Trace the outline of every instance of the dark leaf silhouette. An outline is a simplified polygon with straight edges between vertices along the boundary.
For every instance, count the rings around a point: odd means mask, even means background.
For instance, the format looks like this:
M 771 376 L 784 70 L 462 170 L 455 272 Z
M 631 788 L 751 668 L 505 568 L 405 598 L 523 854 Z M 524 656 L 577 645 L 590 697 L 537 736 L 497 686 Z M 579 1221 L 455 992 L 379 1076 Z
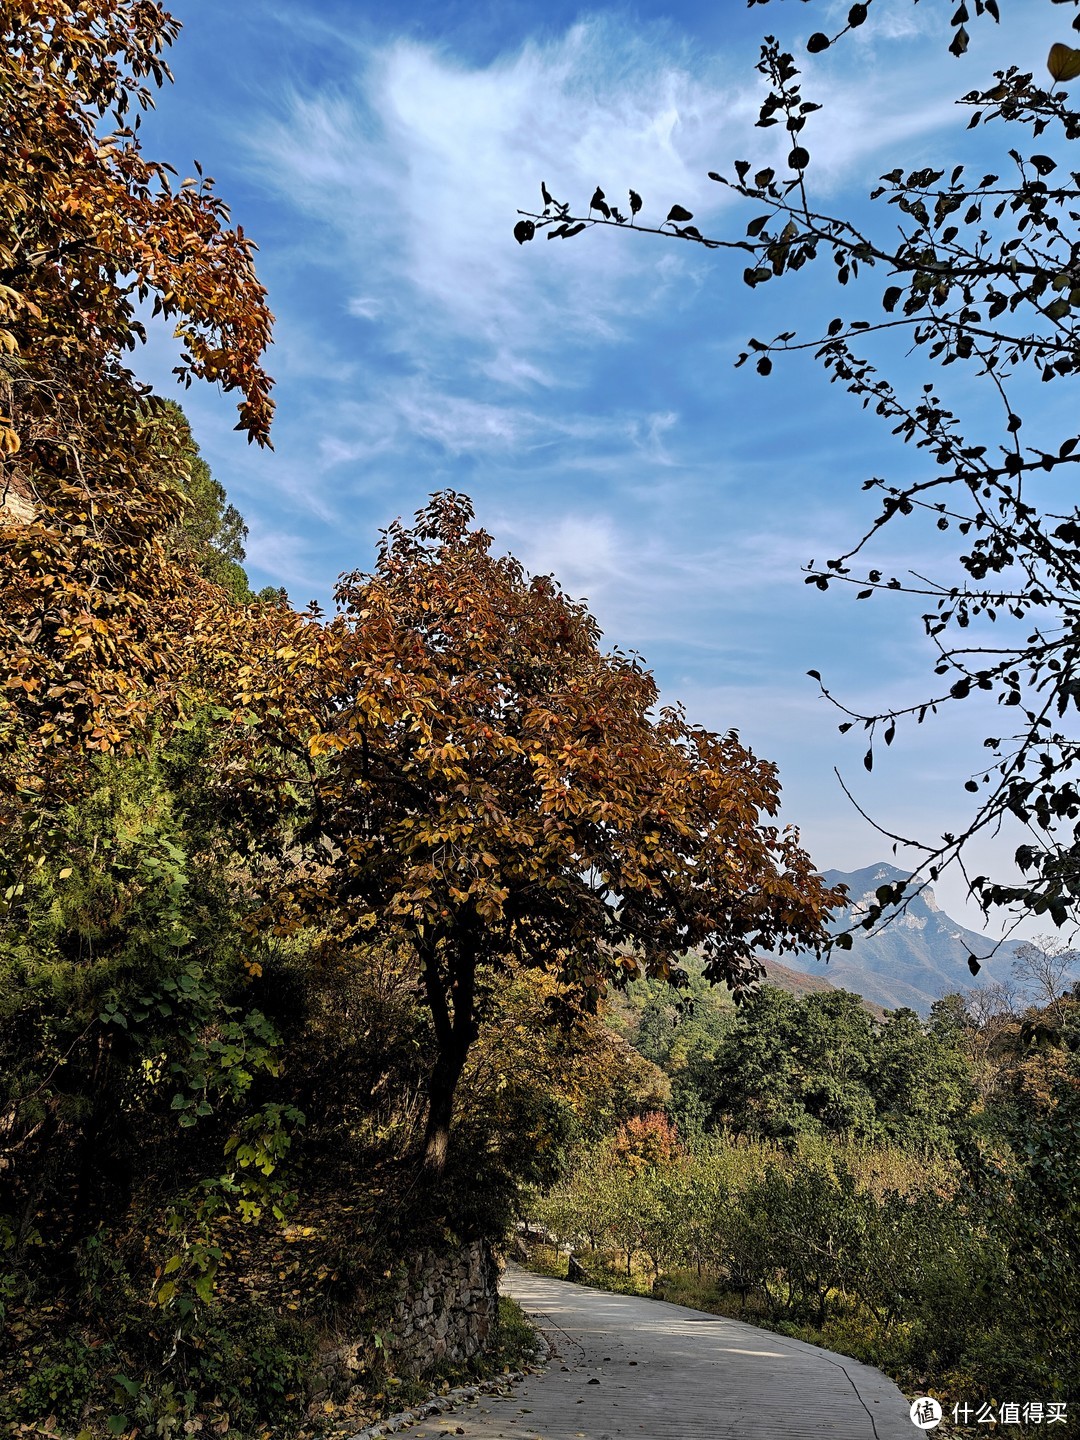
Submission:
M 1080 76 L 1080 51 L 1062 43 L 1055 43 L 1050 50 L 1047 62 L 1048 70 L 1055 81 L 1066 82 Z
M 514 226 L 514 236 L 518 243 L 522 244 L 532 239 L 535 232 L 535 227 L 533 222 L 529 220 L 521 220 Z
M 898 208 L 873 219 L 823 210 L 808 187 L 811 117 L 821 106 L 803 96 L 797 64 L 774 37 L 765 37 L 758 70 L 768 83 L 757 124 L 784 127 L 787 165 L 778 171 L 743 158 L 733 162 L 733 181 L 712 170 L 709 178 L 756 202 L 748 218 L 737 213 L 735 237 L 706 240 L 683 205 L 672 206 L 661 229 L 669 237 L 745 251 L 744 284 L 779 288 L 787 275 L 826 257 L 842 287 L 883 274 L 876 317 L 836 316 L 814 337 L 796 343 L 789 328 L 767 344 L 751 339 L 734 363 L 767 373 L 779 349 L 811 349 L 827 375 L 885 421 L 892 434 L 933 460 L 933 470 L 915 481 L 864 480 L 881 505 L 860 538 L 824 573 L 811 565 L 804 582 L 823 591 L 843 582 L 864 602 L 881 590 L 921 597 L 923 627 L 935 650 L 933 694 L 898 712 L 851 715 L 888 749 L 901 721 L 919 725 L 942 708 L 986 691 L 1024 717 L 1014 756 L 966 790 L 981 797 L 970 827 L 922 846 L 926 872 L 956 861 L 979 829 L 1011 812 L 1045 838 L 1024 850 L 1022 882 L 972 882 L 983 908 L 1015 906 L 1076 921 L 1080 897 L 1062 898 L 1062 877 L 1080 870 L 1080 787 L 1070 775 L 1080 768 L 1080 739 L 1065 721 L 1080 709 L 1080 584 L 1080 505 L 1066 501 L 1065 514 L 1051 512 L 1035 494 L 1035 472 L 1057 473 L 1062 495 L 1076 496 L 1066 477 L 1080 460 L 1080 436 L 1066 406 L 1054 420 L 1024 411 L 1021 374 L 1042 383 L 1080 377 L 1076 332 L 1080 319 L 1080 171 L 1067 171 L 1056 141 L 1080 139 L 1080 106 L 1060 90 L 1049 94 L 1017 63 L 997 72 L 987 89 L 960 95 L 974 129 L 993 119 L 1046 138 L 1044 152 L 1018 140 L 980 181 L 969 178 L 966 160 L 937 170 L 914 159 L 882 176 L 870 198 Z M 978 414 L 979 433 L 944 388 L 929 382 L 911 396 L 853 347 L 857 337 L 885 330 L 906 338 L 941 367 L 971 361 L 999 392 L 992 416 Z M 913 571 L 905 580 L 859 563 L 887 522 L 922 515 L 932 531 L 966 537 L 952 557 L 964 573 L 951 583 Z M 980 16 L 999 21 L 997 0 L 953 0 L 945 45 L 962 55 Z M 867 19 L 867 0 L 844 0 L 848 26 L 809 37 L 810 54 L 827 51 Z M 1057 43 L 1046 58 L 1052 82 L 1080 80 L 1080 48 Z M 975 629 L 1008 616 L 1026 627 L 989 648 L 976 642 Z M 641 211 L 641 197 L 630 191 L 630 215 Z
M 599 187 L 597 187 L 590 203 L 590 210 L 595 209 L 599 210 L 606 218 L 610 218 L 610 209 L 605 200 L 604 193 Z
M 547 190 L 546 183 L 542 181 L 541 184 L 542 199 L 545 207 L 555 206 L 556 202 Z

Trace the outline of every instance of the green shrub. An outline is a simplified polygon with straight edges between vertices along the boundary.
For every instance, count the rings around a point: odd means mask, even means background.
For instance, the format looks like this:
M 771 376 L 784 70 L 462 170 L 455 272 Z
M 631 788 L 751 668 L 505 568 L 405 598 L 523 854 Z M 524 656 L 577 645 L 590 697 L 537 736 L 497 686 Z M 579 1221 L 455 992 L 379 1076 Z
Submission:
M 75 1427 L 81 1418 L 101 1365 L 101 1356 L 78 1336 L 66 1336 L 37 1357 L 33 1369 L 22 1386 L 10 1396 L 8 1414 L 4 1415 L 4 1404 L 0 1401 L 0 1416 L 12 1420 L 41 1420 L 53 1414 L 61 1426 Z
M 306 1400 L 305 1382 L 314 1358 L 313 1334 L 310 1327 L 290 1317 L 282 1317 L 265 1308 L 234 1301 L 227 1307 L 215 1307 L 198 1329 L 197 1344 L 190 1346 L 184 1358 L 183 1379 L 196 1396 L 196 1403 L 212 1404 L 229 1412 L 231 1428 L 243 1430 L 272 1425 L 301 1415 Z

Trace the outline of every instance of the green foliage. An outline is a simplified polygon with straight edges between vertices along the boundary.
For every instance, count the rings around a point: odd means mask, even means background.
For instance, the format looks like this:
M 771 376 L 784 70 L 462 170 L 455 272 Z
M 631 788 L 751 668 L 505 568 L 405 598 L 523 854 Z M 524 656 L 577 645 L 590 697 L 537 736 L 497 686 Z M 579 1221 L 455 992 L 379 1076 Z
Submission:
M 538 1342 L 538 1336 L 535 1327 L 518 1304 L 507 1296 L 500 1296 L 498 1301 L 499 1345 L 496 1360 L 506 1367 L 512 1369 L 519 1368 L 533 1358 Z
M 259 1090 L 281 1072 L 280 1035 L 253 999 L 251 964 L 224 876 L 230 855 L 219 829 L 199 828 L 210 812 L 186 809 L 184 789 L 171 789 L 169 746 L 155 744 L 143 757 L 103 757 L 91 764 L 85 794 L 58 810 L 41 860 L 25 881 L 0 942 L 0 1100 L 7 1115 L 5 1143 L 13 1159 L 3 1187 L 34 1214 L 50 1190 L 72 1195 L 72 1219 L 86 1235 L 128 1190 L 135 1170 L 176 1144 L 191 1157 L 179 1172 L 200 1178 L 192 1150 L 175 1134 L 201 1125 L 214 1133 L 237 1173 L 256 1170 L 266 1179 L 282 1154 L 282 1111 L 260 1109 Z M 60 1223 L 51 1198 L 47 1229 Z
M 310 1329 L 290 1317 L 280 1317 L 267 1308 L 233 1303 L 227 1307 L 215 1307 L 198 1327 L 199 1348 L 191 1348 L 185 1362 L 184 1384 L 194 1392 L 196 1405 L 211 1403 L 229 1413 L 230 1426 L 244 1432 L 300 1416 L 305 1400 L 305 1381 L 313 1356 L 313 1339 Z
M 265 1206 L 281 1217 L 290 1200 L 284 1159 L 305 1118 L 283 1085 L 282 1027 L 257 998 L 269 951 L 242 928 L 245 905 L 226 821 L 205 794 L 215 746 L 213 716 L 197 714 L 172 738 L 149 737 L 142 750 L 91 759 L 81 770 L 81 787 L 44 819 L 31 866 L 17 837 L 0 838 L 0 863 L 17 874 L 0 940 L 0 1233 L 5 1263 L 1 1299 L 13 1324 L 14 1350 L 0 1351 L 0 1372 L 15 1386 L 18 1414 L 33 1419 L 55 1412 L 72 1418 L 99 1393 L 108 1351 L 86 1339 L 107 1315 L 109 1336 L 138 1355 L 156 1324 L 167 1323 L 175 1355 L 194 1347 L 222 1356 L 226 1347 L 201 1341 L 222 1255 L 213 1227 L 225 1213 L 255 1221 Z M 186 1389 L 159 1354 L 153 1365 L 176 1397 Z M 39 1347 L 25 1385 L 21 1365 Z M 52 1316 L 46 1335 L 37 1328 L 42 1316 Z M 286 1373 L 277 1354 L 267 1368 Z M 177 1399 L 181 1420 L 192 1412 Z
M 639 1054 L 663 1069 L 670 1079 L 671 1091 L 666 1108 L 684 1134 L 700 1132 L 708 1118 L 709 1107 L 705 1099 L 709 1086 L 707 1078 L 717 1046 L 736 1019 L 736 1012 L 727 987 L 711 985 L 705 978 L 699 958 L 690 955 L 685 966 L 685 983 L 676 994 L 668 983 L 643 978 L 632 981 L 625 991 L 613 996 L 609 1019 L 613 1029 L 630 1040 Z
M 256 602 L 264 605 L 288 607 L 288 596 L 285 587 L 277 587 L 267 584 L 254 597 Z
M 706 1128 L 727 1130 L 761 1139 L 788 1140 L 798 1136 L 833 1136 L 928 1151 L 950 1152 L 965 1124 L 974 1096 L 960 1028 L 940 1022 L 925 1024 L 910 1010 L 899 1010 L 877 1024 L 857 996 L 844 991 L 814 993 L 802 1000 L 767 984 L 747 999 L 711 1046 L 693 1049 L 679 1076 L 679 1107 L 682 1114 L 701 1117 Z
M 1037 1113 L 1011 1112 L 1005 1125 L 1011 1148 L 1005 1160 L 981 1154 L 973 1164 L 969 1184 L 973 1205 L 1001 1255 L 1000 1284 L 995 1288 L 982 1276 L 981 1293 L 996 1322 L 979 1349 L 977 1361 L 983 1374 L 1006 1369 L 1001 1379 L 1037 1381 L 1046 1393 L 1063 1396 L 1080 1393 L 1080 1072 L 1080 1053 L 1073 1051 L 1046 1107 Z
M 52 1414 L 61 1425 L 74 1429 L 88 1421 L 95 1432 L 165 1436 L 177 1433 L 186 1422 L 208 1413 L 224 1418 L 230 1431 L 243 1435 L 300 1418 L 306 1398 L 305 1381 L 314 1355 L 311 1329 L 264 1306 L 237 1303 L 207 1306 L 194 1326 L 182 1335 L 172 1334 L 169 1343 L 149 1325 L 125 1325 L 122 1349 L 112 1338 L 89 1340 L 72 1333 L 56 1338 L 43 1336 L 33 1347 L 23 1379 L 5 1388 L 0 1417 L 6 1423 L 33 1422 Z
M 961 1031 L 937 1014 L 927 1026 L 911 1010 L 900 1010 L 888 1017 L 875 1038 L 869 1087 L 876 1107 L 880 1135 L 889 1142 L 914 1150 L 950 1151 L 972 1105 L 974 1093 Z
M 87 1394 L 92 1388 L 100 1367 L 100 1358 L 88 1344 L 76 1336 L 66 1336 L 57 1345 L 44 1349 L 7 1417 L 0 1408 L 0 1418 L 33 1418 L 54 1415 L 62 1425 L 75 1426 L 81 1417 Z
M 162 462 L 172 474 L 180 477 L 186 503 L 182 516 L 171 532 L 168 547 L 172 556 L 223 589 L 232 601 L 243 604 L 254 600 L 243 565 L 248 528 L 240 512 L 228 501 L 225 489 L 213 475 L 201 455 L 182 410 L 173 402 L 166 402 L 156 426 L 162 438 Z

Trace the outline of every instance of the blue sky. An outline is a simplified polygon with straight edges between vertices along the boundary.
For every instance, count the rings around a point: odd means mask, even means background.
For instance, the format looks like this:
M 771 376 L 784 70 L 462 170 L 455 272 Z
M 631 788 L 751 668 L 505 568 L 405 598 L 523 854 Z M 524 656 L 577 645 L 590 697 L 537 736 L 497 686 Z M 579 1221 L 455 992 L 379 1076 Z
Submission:
M 848 4 L 671 3 L 581 8 L 564 0 L 370 4 L 332 0 L 174 0 L 184 30 L 170 60 L 176 79 L 145 124 L 145 148 L 189 175 L 198 158 L 260 248 L 259 269 L 278 319 L 269 368 L 278 381 L 274 455 L 248 449 L 234 431 L 232 401 L 203 386 L 181 396 L 204 454 L 249 523 L 252 583 L 285 583 L 294 603 L 328 602 L 338 573 L 370 566 L 379 528 L 447 485 L 468 493 L 496 543 L 589 601 L 610 642 L 642 652 L 666 693 L 713 729 L 734 728 L 782 769 L 786 819 L 798 824 L 819 866 L 855 869 L 890 852 L 847 803 L 831 771 L 838 764 L 868 810 L 887 827 L 932 838 L 967 814 L 963 786 L 989 724 L 969 705 L 899 740 L 870 776 L 805 671 L 814 668 L 856 708 L 926 695 L 931 661 L 914 609 L 804 587 L 799 566 L 842 550 L 872 511 L 859 486 L 871 474 L 902 480 L 917 462 L 805 360 L 790 359 L 765 380 L 732 364 L 747 337 L 793 327 L 808 334 L 839 311 L 871 314 L 888 279 L 874 274 L 861 307 L 833 286 L 827 261 L 789 282 L 746 290 L 737 255 L 598 230 L 568 242 L 514 244 L 515 210 L 537 203 L 541 179 L 557 197 L 584 207 L 597 183 L 616 201 L 633 185 L 655 224 L 679 201 L 707 234 L 739 235 L 749 217 L 705 174 L 738 158 L 775 160 L 778 134 L 754 129 L 761 84 L 753 71 L 761 35 L 770 29 L 797 48 L 813 28 L 839 28 Z M 894 166 L 973 159 L 998 137 L 967 135 L 953 99 L 1008 63 L 1040 68 L 1052 39 L 1069 39 L 1069 12 L 1040 0 L 1011 3 L 1003 26 L 975 23 L 971 53 L 958 62 L 946 53 L 951 3 L 875 0 L 869 24 L 823 56 L 804 58 L 804 94 L 825 104 L 807 135 L 818 202 L 861 214 L 876 177 Z M 877 552 L 883 568 L 933 565 L 937 540 L 913 523 Z M 156 330 L 136 366 L 170 394 L 170 338 Z M 959 879 L 938 886 L 945 908 L 971 923 Z M 1013 845 L 1004 839 L 977 852 L 976 869 L 1007 858 Z M 930 373 L 898 356 L 913 387 Z

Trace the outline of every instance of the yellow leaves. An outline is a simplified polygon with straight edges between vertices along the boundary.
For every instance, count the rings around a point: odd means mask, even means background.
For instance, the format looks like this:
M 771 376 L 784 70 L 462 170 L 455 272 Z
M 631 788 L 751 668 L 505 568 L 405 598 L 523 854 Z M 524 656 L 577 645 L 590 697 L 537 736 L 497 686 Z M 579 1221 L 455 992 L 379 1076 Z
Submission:
M 316 732 L 309 737 L 307 744 L 308 752 L 312 758 L 348 751 L 352 742 L 348 735 L 336 733 Z

